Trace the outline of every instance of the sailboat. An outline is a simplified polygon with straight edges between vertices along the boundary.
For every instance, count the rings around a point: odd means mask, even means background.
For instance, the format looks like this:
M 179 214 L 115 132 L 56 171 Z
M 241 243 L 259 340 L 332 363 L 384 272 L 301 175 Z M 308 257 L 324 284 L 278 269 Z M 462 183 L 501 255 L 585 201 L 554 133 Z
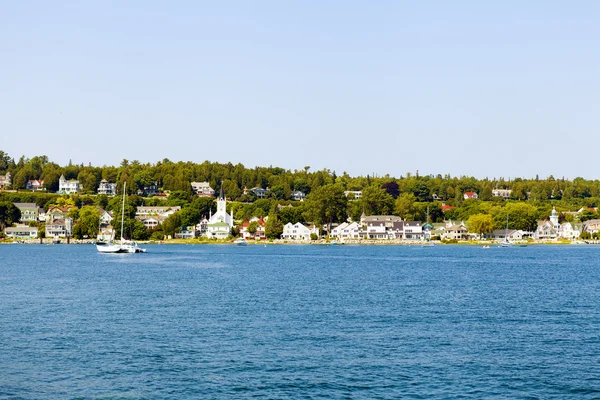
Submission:
M 139 247 L 136 242 L 126 243 L 123 236 L 124 220 L 124 213 L 126 190 L 126 182 L 124 182 L 123 197 L 121 217 L 121 237 L 120 244 L 116 244 L 112 242 L 100 244 L 96 244 L 97 250 L 101 253 L 143 253 L 147 250 Z
M 427 208 L 427 219 L 425 224 L 423 225 L 425 242 L 423 243 L 422 243 L 421 247 L 433 247 L 436 245 L 431 241 L 430 240 L 430 231 L 433 227 L 429 222 L 429 205 Z
M 513 245 L 514 244 L 510 242 L 508 238 L 508 213 L 507 215 L 505 229 L 505 239 L 504 241 L 500 243 L 499 247 L 512 247 Z

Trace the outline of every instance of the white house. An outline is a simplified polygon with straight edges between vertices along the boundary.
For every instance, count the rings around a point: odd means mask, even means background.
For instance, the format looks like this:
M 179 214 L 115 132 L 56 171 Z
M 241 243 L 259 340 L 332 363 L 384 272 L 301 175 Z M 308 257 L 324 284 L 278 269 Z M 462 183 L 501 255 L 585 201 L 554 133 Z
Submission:
M 534 234 L 535 240 L 554 240 L 558 238 L 562 238 L 572 240 L 578 238 L 581 233 L 580 225 L 575 225 L 568 222 L 560 223 L 558 215 L 554 207 L 553 208 L 549 220 L 538 221 L 538 226 Z
M 387 227 L 385 221 L 375 221 L 367 223 L 366 228 L 366 237 L 369 239 L 388 239 L 389 237 Z
M 318 228 L 314 225 L 310 227 L 310 228 L 298 222 L 294 224 L 290 223 L 284 224 L 283 230 L 282 239 L 293 240 L 298 240 L 309 241 L 312 233 L 314 233 L 318 236 L 319 235 Z
M 421 221 L 404 221 L 403 227 L 404 231 L 403 239 L 423 239 L 423 227 Z
M 74 179 L 68 180 L 67 181 L 63 173 L 59 179 L 59 190 L 58 192 L 62 194 L 68 194 L 79 193 L 81 189 L 79 181 Z
M 15 227 L 8 227 L 5 229 L 5 233 L 8 238 L 23 239 L 34 239 L 38 237 L 38 227 L 30 227 L 26 225 L 19 225 Z
M 346 222 L 344 222 L 334 228 L 332 228 L 330 235 L 332 237 L 341 238 L 342 234 L 342 232 L 349 224 Z
M 212 189 L 209 183 L 210 182 L 191 182 L 191 186 L 198 196 L 204 196 L 209 197 L 207 196 L 213 197 L 215 193 L 214 189 Z
M 469 191 L 464 193 L 464 198 L 465 200 L 470 199 L 478 199 L 478 195 L 477 193 L 472 191 Z

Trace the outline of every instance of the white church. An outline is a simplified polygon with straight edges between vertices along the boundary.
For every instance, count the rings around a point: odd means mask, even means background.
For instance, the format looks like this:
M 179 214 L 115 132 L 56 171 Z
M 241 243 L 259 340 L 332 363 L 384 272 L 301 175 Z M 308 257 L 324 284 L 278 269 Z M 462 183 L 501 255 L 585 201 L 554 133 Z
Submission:
M 231 234 L 231 230 L 234 224 L 234 217 L 226 212 L 226 201 L 222 186 L 217 201 L 217 210 L 215 214 L 210 216 L 206 229 L 206 236 L 209 238 L 226 239 Z

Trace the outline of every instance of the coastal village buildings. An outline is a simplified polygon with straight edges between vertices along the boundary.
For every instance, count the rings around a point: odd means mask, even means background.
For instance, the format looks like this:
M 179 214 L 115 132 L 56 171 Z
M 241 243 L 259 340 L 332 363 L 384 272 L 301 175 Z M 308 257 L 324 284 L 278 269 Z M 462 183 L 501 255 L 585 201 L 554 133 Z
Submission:
M 205 197 L 213 197 L 215 193 L 214 189 L 212 189 L 209 183 L 210 182 L 191 182 L 191 186 L 194 191 L 198 196 Z
M 533 237 L 537 240 L 548 240 L 565 239 L 572 240 L 577 238 L 581 235 L 581 230 L 584 225 L 567 222 L 559 223 L 559 217 L 554 207 L 553 208 L 549 220 L 538 221 L 538 225 Z
M 64 175 L 61 175 L 59 179 L 59 189 L 58 193 L 63 194 L 75 194 L 80 192 L 81 188 L 80 183 L 79 181 L 74 179 L 68 180 L 66 179 Z
M 463 194 L 465 200 L 472 199 L 478 200 L 478 195 L 476 192 L 470 191 L 468 191 Z
M 3 190 L 9 188 L 12 183 L 12 177 L 9 171 L 4 175 L 0 175 L 0 190 Z
M 111 183 L 104 179 L 100 182 L 97 192 L 100 195 L 107 195 L 112 196 L 116 195 L 116 183 Z

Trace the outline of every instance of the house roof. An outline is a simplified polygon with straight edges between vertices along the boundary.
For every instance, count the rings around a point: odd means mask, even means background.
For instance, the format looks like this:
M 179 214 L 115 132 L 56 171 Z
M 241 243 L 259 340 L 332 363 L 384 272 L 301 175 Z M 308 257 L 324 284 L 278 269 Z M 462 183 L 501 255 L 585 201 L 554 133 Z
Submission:
M 39 208 L 36 203 L 22 203 L 16 202 L 18 203 L 13 203 L 13 205 L 20 209 L 23 208 Z

